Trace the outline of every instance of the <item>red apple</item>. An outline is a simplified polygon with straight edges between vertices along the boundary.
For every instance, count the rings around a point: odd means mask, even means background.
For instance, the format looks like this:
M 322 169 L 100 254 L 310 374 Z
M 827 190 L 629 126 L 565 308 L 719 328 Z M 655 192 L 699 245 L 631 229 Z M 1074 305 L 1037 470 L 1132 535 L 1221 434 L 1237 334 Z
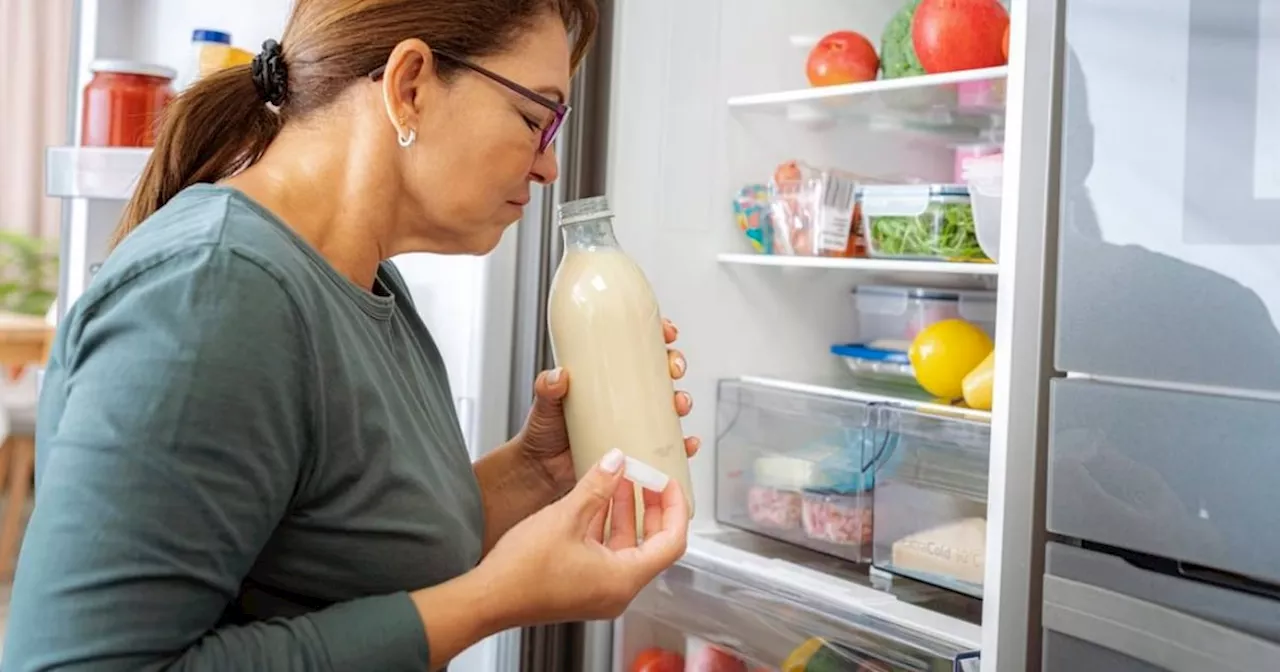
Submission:
M 929 74 L 999 66 L 1007 62 L 1002 50 L 1002 43 L 1009 20 L 1008 12 L 998 0 L 921 0 L 912 19 L 912 42 L 922 66 Z
M 806 66 L 806 72 L 808 80 L 812 86 L 828 86 L 876 80 L 879 63 L 879 59 L 871 42 L 861 34 L 851 31 L 836 31 L 825 36 L 818 42 L 809 54 Z

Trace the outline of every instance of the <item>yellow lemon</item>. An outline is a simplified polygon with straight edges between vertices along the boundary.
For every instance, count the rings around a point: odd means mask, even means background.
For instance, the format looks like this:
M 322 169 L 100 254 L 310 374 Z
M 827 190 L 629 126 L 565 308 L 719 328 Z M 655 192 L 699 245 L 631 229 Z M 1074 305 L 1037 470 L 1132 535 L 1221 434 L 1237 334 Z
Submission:
M 919 332 L 907 352 L 918 383 L 931 394 L 951 401 L 963 396 L 963 381 L 966 375 L 973 371 L 994 348 L 993 340 L 979 327 L 961 319 L 951 319 L 934 323 Z

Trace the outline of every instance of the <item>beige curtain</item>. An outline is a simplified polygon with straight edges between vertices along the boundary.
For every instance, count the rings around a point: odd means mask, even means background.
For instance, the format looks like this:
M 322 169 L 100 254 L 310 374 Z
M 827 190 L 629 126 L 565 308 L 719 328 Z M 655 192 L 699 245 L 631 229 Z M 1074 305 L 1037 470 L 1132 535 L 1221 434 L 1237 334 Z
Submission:
M 60 202 L 44 196 L 43 181 L 44 148 L 67 143 L 67 104 L 70 69 L 69 61 L 73 26 L 73 0 L 0 0 L 0 228 L 54 239 L 59 232 Z

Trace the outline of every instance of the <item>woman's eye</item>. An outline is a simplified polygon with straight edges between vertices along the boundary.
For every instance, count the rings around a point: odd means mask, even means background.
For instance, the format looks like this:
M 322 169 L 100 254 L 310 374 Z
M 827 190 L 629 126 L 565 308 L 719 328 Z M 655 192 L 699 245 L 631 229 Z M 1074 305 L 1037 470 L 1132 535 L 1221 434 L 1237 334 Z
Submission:
M 539 121 L 527 115 L 521 115 L 529 129 L 533 131 L 541 131 L 541 125 Z

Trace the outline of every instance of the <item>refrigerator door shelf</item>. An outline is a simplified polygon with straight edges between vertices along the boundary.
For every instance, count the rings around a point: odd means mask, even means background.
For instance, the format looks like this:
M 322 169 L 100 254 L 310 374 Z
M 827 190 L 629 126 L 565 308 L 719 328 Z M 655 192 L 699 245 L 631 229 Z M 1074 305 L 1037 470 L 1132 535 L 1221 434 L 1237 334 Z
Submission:
M 79 198 L 123 201 L 129 199 L 135 185 L 152 151 L 148 148 L 72 147 L 49 147 L 46 153 L 45 191 L 48 196 L 58 198 Z
M 958 670 L 961 661 L 976 657 L 981 628 L 907 601 L 941 599 L 942 591 L 922 587 L 917 594 L 899 596 L 775 557 L 750 552 L 720 541 L 731 537 L 693 535 L 686 556 L 647 587 L 633 604 L 626 620 L 639 616 L 664 624 L 664 628 L 695 636 L 733 651 L 758 664 L 776 667 L 812 637 L 822 638 L 834 646 L 838 657 L 887 663 L 903 669 Z M 738 538 L 751 538 L 747 533 L 733 532 Z

